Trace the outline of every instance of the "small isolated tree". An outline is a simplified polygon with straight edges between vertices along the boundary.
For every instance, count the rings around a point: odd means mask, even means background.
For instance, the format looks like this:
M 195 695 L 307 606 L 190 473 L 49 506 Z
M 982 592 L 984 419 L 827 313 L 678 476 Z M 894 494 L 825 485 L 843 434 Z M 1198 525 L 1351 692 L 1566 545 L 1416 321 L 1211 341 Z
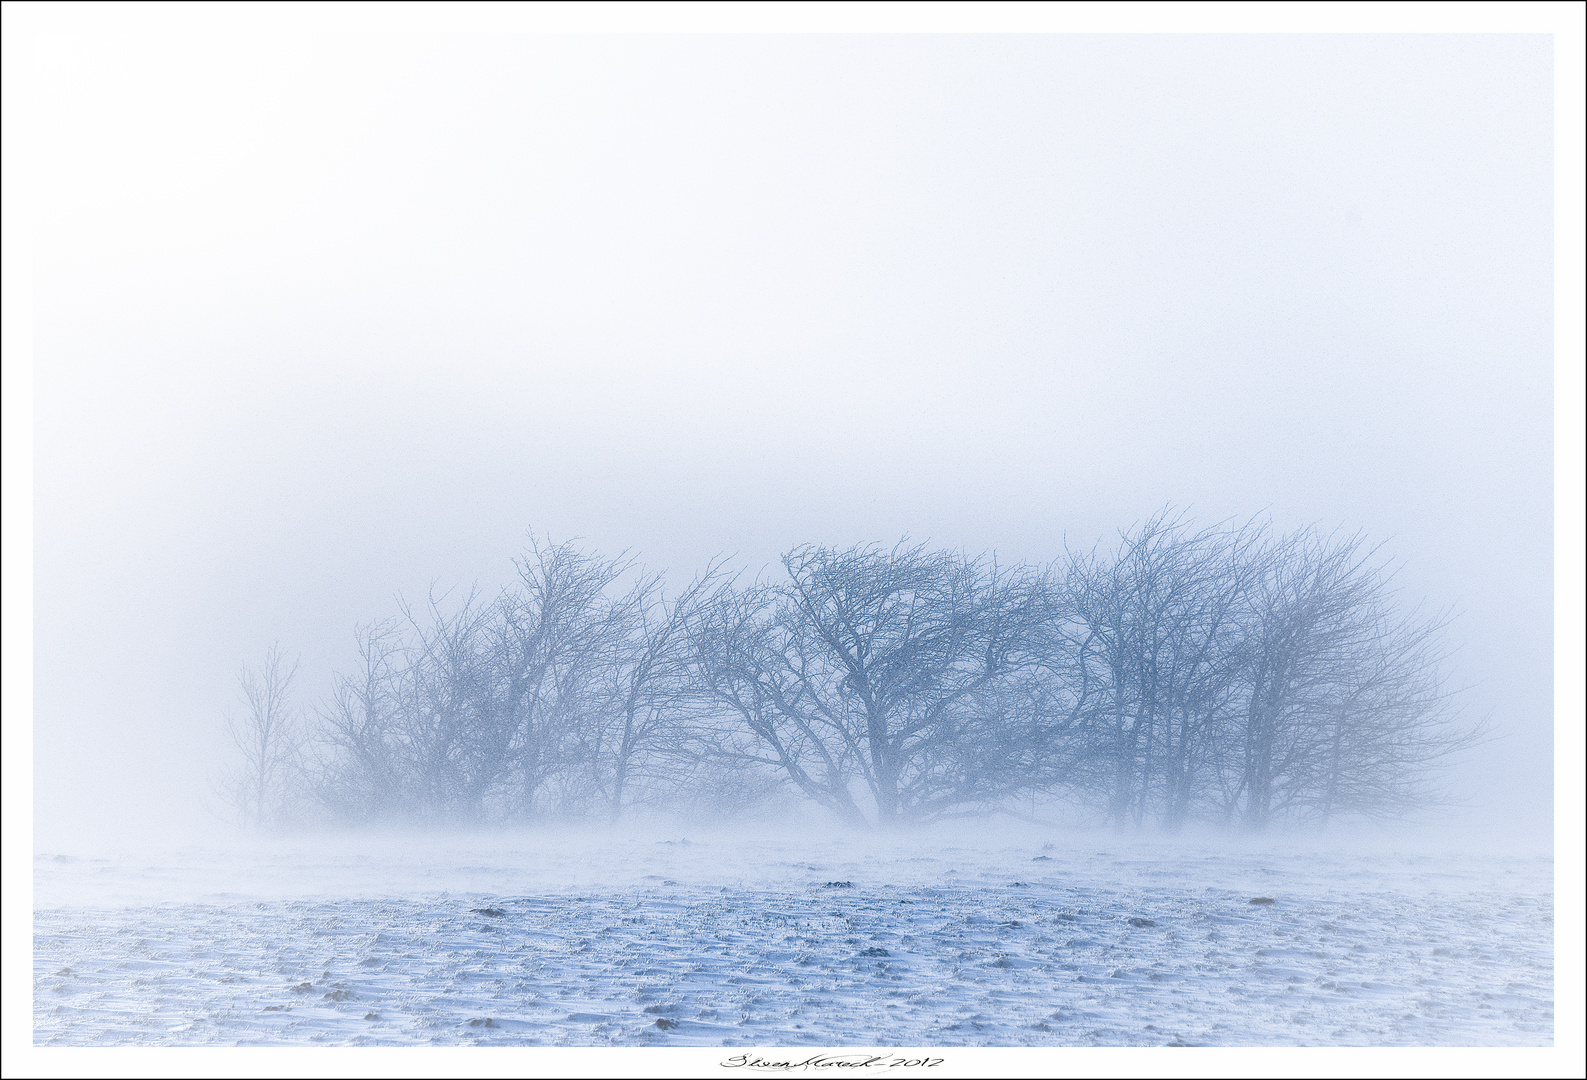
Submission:
M 240 759 L 223 785 L 226 796 L 243 823 L 258 829 L 280 816 L 285 807 L 299 743 L 299 723 L 289 699 L 298 664 L 284 660 L 279 645 L 272 645 L 259 668 L 242 667 L 238 680 L 242 711 L 227 713 L 226 730 Z

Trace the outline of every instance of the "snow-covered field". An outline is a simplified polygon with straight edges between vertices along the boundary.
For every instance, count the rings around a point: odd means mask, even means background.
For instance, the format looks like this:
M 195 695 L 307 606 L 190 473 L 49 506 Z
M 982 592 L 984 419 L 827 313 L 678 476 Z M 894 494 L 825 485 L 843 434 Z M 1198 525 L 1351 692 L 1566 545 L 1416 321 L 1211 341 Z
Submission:
M 654 833 L 536 838 L 522 833 L 328 838 L 228 850 L 194 847 L 137 857 L 44 852 L 35 858 L 35 1043 L 61 1045 L 409 1044 L 790 1046 L 1553 1045 L 1552 863 L 1546 856 L 1414 854 L 1268 841 L 1265 845 L 1064 836 L 999 825 L 982 831 L 888 838 L 785 835 L 776 839 Z

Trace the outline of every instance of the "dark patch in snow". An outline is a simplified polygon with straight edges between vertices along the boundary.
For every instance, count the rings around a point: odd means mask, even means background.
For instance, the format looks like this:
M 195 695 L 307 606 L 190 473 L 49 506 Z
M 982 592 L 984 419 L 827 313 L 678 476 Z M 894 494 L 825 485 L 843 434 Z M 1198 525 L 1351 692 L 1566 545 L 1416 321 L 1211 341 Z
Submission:
M 1129 925 L 1139 928 L 1147 928 L 1156 926 L 1155 921 L 1137 917 L 1132 917 L 1127 920 Z
M 1274 899 L 1270 897 L 1258 897 L 1250 900 L 1248 904 L 1259 905 L 1267 905 L 1275 903 Z

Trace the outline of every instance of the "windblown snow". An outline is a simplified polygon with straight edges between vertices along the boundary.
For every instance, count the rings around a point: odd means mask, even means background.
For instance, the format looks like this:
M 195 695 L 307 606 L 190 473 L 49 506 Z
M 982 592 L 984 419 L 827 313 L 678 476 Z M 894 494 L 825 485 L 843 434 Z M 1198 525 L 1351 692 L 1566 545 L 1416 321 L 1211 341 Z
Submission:
M 949 837 L 748 840 L 741 837 L 484 835 L 322 839 L 235 851 L 191 847 L 155 857 L 42 854 L 35 859 L 35 1041 L 42 1045 L 691 1045 L 724 1046 L 1553 1045 L 1552 865 L 1548 857 L 1371 853 L 1047 837 L 1032 831 L 977 844 Z

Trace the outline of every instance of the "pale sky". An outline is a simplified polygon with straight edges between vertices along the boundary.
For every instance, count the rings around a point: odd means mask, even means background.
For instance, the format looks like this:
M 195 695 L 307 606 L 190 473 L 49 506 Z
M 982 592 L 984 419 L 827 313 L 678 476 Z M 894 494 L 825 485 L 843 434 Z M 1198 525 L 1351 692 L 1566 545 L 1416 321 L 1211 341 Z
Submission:
M 39 834 L 73 839 L 201 821 L 239 668 L 276 641 L 301 659 L 309 693 L 350 657 L 354 624 L 394 614 L 396 593 L 506 580 L 527 529 L 636 553 L 681 580 L 723 551 L 756 568 L 796 543 L 915 539 L 1038 562 L 1109 536 L 1172 500 L 1208 521 L 1266 511 L 1283 528 L 1313 522 L 1386 540 L 1407 598 L 1458 611 L 1452 676 L 1501 737 L 1461 763 L 1462 819 L 1546 838 L 1551 806 L 1553 195 L 1551 42 L 1544 35 L 571 37 L 190 35 L 57 37 L 42 43 L 33 82 L 35 481 L 35 802 Z

